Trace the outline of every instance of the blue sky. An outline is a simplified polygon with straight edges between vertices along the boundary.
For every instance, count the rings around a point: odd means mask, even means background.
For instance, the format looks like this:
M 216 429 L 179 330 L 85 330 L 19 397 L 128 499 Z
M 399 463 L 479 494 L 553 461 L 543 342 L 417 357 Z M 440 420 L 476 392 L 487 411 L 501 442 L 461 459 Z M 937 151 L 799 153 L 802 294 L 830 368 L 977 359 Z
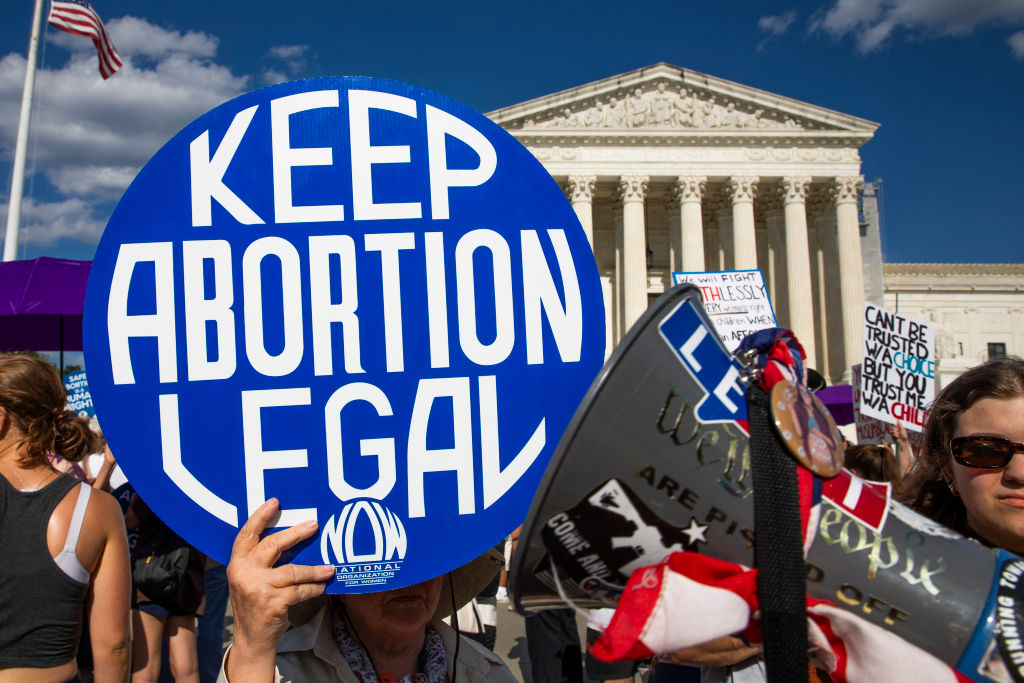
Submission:
M 181 127 L 220 102 L 263 85 L 314 75 L 372 75 L 419 84 L 486 111 L 663 61 L 878 122 L 882 127 L 861 152 L 865 177 L 883 179 L 884 253 L 888 262 L 1024 262 L 1024 225 L 1020 197 L 1024 195 L 1024 0 L 831 0 L 827 2 L 573 2 L 482 3 L 478 2 L 301 3 L 117 0 L 94 0 L 128 66 L 105 83 L 99 77 L 90 40 L 47 29 L 37 91 L 21 242 L 25 258 L 43 255 L 88 259 L 118 197 L 144 162 Z M 0 40 L 0 217 L 6 214 L 14 140 L 33 1 L 8 0 Z

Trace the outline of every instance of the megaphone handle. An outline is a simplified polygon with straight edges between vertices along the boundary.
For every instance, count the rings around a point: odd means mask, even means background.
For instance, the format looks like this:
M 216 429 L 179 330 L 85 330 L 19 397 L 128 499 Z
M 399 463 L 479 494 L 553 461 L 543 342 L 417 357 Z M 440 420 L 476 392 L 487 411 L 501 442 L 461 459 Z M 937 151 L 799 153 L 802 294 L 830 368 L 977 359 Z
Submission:
M 809 673 L 805 570 L 803 551 L 798 481 L 795 460 L 783 450 L 773 429 L 768 393 L 755 383 L 747 393 L 750 436 L 749 443 L 754 494 L 755 564 L 758 571 L 757 586 L 767 679 L 770 683 L 807 681 Z

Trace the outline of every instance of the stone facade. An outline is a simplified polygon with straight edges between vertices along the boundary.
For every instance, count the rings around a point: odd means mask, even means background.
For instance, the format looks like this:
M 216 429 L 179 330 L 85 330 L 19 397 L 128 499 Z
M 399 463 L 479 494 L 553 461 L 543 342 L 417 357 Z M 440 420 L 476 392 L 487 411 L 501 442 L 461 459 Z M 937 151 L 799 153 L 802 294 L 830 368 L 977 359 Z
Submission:
M 652 299 L 671 285 L 671 272 L 761 268 L 781 326 L 792 327 L 807 350 L 810 363 L 833 382 L 848 381 L 850 365 L 859 362 L 864 285 L 858 200 L 862 185 L 859 148 L 874 136 L 876 123 L 667 64 L 659 64 L 501 109 L 487 114 L 521 141 L 563 186 L 593 246 L 606 297 L 608 349 L 612 348 Z
M 1002 351 L 1009 355 L 1024 356 L 1024 264 L 918 264 L 890 263 L 883 266 L 885 287 L 884 296 L 885 307 L 915 319 L 936 325 L 937 387 L 941 388 L 965 370 L 988 359 L 991 353 Z

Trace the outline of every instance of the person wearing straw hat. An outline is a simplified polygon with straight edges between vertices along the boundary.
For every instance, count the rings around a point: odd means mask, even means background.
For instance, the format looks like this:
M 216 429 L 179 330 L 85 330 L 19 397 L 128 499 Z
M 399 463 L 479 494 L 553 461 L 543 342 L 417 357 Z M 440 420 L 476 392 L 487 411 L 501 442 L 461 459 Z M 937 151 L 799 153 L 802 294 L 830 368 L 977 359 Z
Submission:
M 514 677 L 497 655 L 458 633 L 440 620 L 468 601 L 491 580 L 501 567 L 504 559 L 494 550 L 443 576 L 403 588 L 383 592 L 325 597 L 325 584 L 334 574 L 333 566 L 274 565 L 284 551 L 316 534 L 317 524 L 312 520 L 260 538 L 279 508 L 278 500 L 272 498 L 256 509 L 236 537 L 227 571 L 235 627 L 233 643 L 226 653 L 218 683 L 245 683 L 259 681 L 292 681 L 358 683 L 513 683 Z

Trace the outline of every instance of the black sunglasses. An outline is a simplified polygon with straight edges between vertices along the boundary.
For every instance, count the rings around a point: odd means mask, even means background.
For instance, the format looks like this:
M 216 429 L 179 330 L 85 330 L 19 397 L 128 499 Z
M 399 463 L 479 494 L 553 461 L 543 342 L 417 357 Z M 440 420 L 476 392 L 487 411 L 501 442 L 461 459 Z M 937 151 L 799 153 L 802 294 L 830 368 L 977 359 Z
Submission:
M 995 469 L 1005 467 L 1016 452 L 1024 452 L 1024 443 L 1018 443 L 1001 437 L 985 436 L 966 436 L 953 438 L 949 444 L 950 451 L 955 460 L 962 465 L 974 468 Z

